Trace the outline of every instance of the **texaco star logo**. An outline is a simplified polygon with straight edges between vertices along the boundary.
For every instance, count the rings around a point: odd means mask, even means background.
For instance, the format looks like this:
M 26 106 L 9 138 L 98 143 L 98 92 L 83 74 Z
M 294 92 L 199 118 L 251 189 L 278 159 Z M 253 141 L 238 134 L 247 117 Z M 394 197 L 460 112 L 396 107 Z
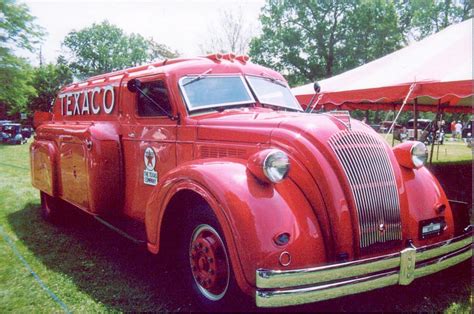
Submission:
M 156 158 L 154 150 L 150 147 L 147 147 L 144 154 L 144 160 L 145 166 L 147 170 L 154 170 L 156 162 Z

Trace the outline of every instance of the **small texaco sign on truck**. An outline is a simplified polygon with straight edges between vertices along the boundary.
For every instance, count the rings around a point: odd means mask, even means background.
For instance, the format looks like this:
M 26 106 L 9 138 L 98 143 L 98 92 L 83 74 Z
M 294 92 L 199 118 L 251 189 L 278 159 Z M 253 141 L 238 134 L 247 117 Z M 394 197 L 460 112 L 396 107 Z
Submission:
M 292 95 L 284 78 L 272 70 L 250 63 L 247 57 L 229 54 L 187 59 L 175 59 L 98 76 L 64 87 L 57 96 L 52 113 L 37 124 L 35 140 L 31 147 L 32 184 L 41 191 L 42 214 L 51 221 L 64 213 L 71 204 L 147 245 L 148 250 L 153 253 L 165 250 L 167 256 L 174 256 L 194 296 L 206 306 L 219 307 L 238 295 L 249 296 L 259 307 L 275 307 L 314 302 L 398 284 L 407 285 L 419 277 L 434 273 L 471 258 L 471 232 L 456 234 L 450 204 L 438 182 L 423 165 L 426 158 L 426 147 L 421 142 L 407 142 L 392 148 L 371 128 L 341 112 L 313 114 L 305 113 Z

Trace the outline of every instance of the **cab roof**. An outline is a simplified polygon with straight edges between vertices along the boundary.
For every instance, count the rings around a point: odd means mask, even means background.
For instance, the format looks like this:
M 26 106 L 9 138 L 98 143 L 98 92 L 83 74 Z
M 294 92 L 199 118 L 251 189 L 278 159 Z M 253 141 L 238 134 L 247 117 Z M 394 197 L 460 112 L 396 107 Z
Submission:
M 249 62 L 249 57 L 245 56 L 236 56 L 232 54 L 213 54 L 204 57 L 184 58 L 168 59 L 140 66 L 103 74 L 91 77 L 83 81 L 70 84 L 63 88 L 62 92 L 95 85 L 105 82 L 119 81 L 128 77 L 132 78 L 162 73 L 181 76 L 186 75 L 200 74 L 210 69 L 212 70 L 210 74 L 224 74 L 228 73 L 237 74 L 267 75 L 280 80 L 286 81 L 279 73 L 268 68 Z

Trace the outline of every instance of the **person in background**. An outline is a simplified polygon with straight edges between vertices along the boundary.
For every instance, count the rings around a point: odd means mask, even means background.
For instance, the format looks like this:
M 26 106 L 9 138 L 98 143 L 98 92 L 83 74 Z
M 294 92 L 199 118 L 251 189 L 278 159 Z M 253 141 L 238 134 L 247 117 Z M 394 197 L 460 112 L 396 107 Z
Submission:
M 457 140 L 458 136 L 460 140 L 462 137 L 462 126 L 461 121 L 457 121 L 457 123 L 455 125 L 455 136 Z
M 453 141 L 455 140 L 455 128 L 456 122 L 457 121 L 453 120 L 450 125 L 450 130 L 452 135 L 450 140 Z

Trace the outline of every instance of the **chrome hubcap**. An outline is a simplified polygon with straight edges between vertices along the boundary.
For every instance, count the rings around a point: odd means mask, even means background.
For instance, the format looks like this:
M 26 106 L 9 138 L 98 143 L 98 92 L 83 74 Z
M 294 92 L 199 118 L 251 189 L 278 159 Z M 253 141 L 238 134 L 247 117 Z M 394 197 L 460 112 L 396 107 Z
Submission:
M 193 233 L 189 250 L 189 257 L 192 274 L 195 281 L 199 289 L 204 296 L 209 299 L 215 301 L 220 299 L 224 296 L 229 284 L 229 265 L 224 243 L 215 229 L 208 225 L 203 224 L 196 227 Z

